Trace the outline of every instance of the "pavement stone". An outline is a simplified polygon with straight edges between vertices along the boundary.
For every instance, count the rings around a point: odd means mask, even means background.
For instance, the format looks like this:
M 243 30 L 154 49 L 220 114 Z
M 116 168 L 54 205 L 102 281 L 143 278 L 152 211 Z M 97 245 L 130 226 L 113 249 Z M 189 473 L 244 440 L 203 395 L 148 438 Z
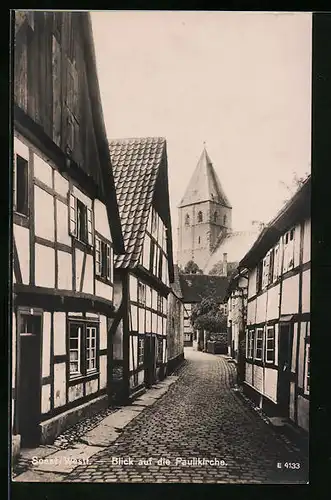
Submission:
M 150 404 L 141 412 L 135 412 L 131 419 L 126 419 L 126 427 L 119 425 L 122 430 L 117 439 L 103 450 L 92 456 L 89 465 L 80 465 L 65 477 L 67 481 L 77 481 L 88 478 L 91 483 L 99 479 L 94 470 L 102 471 L 102 477 L 104 482 L 185 482 L 218 483 L 264 483 L 268 484 L 289 483 L 308 483 L 307 462 L 298 449 L 289 442 L 285 442 L 273 428 L 258 414 L 252 410 L 235 391 L 235 367 L 223 356 L 216 356 L 187 349 L 185 355 L 187 359 L 182 369 L 178 371 L 179 380 L 168 387 L 146 393 L 133 404 L 138 405 Z M 192 459 L 200 458 L 224 460 L 226 465 L 200 465 Z M 300 463 L 300 469 L 277 468 L 277 462 Z M 129 458 L 135 463 L 128 465 L 114 464 L 113 458 Z M 110 418 L 119 421 L 119 411 Z M 152 458 L 152 465 L 141 462 Z M 156 398 L 157 393 L 162 395 Z

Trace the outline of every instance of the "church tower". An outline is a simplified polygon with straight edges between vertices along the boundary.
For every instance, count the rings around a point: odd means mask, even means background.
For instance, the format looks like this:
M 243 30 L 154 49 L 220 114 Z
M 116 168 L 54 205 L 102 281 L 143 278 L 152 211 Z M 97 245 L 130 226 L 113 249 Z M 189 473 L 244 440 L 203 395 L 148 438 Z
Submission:
M 188 261 L 192 260 L 202 269 L 206 263 L 221 232 L 225 233 L 231 231 L 232 227 L 232 208 L 225 194 L 205 147 L 203 151 L 184 195 L 178 207 L 178 253 L 177 257 L 179 266 L 184 268 Z

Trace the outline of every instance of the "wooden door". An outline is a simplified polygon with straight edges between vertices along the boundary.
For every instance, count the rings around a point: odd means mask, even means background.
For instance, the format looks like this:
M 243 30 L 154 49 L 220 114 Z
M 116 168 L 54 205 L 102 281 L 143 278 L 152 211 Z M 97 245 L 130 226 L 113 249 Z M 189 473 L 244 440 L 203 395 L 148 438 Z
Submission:
M 42 316 L 25 314 L 19 313 L 19 332 L 20 338 L 19 343 L 20 347 L 19 360 L 20 360 L 19 369 L 18 400 L 18 431 L 21 436 L 21 443 L 22 447 L 32 447 L 39 444 L 40 434 L 40 430 L 39 426 L 41 411 L 41 346 Z
M 145 339 L 144 357 L 145 359 L 145 383 L 148 388 L 155 383 L 156 377 L 156 347 L 155 336 L 146 334 Z
M 290 394 L 291 361 L 292 355 L 293 329 L 292 324 L 288 323 L 279 325 L 279 341 L 278 364 L 278 405 L 281 416 L 287 417 L 289 416 Z

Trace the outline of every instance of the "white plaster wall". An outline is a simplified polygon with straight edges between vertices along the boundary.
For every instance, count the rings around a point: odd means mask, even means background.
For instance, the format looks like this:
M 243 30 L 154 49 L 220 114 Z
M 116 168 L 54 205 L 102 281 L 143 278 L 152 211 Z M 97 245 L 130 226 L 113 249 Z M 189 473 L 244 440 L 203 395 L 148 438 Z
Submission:
M 149 333 L 151 332 L 151 315 L 150 311 L 146 311 L 146 332 Z
M 95 230 L 105 237 L 107 240 L 112 241 L 107 213 L 106 207 L 100 200 L 96 199 L 95 198 L 94 205 L 94 218 Z
M 275 319 L 279 317 L 279 311 L 280 291 L 280 287 L 281 286 L 277 285 L 268 290 L 268 294 L 267 315 L 267 320 Z
M 311 297 L 310 286 L 310 269 L 309 269 L 305 271 L 304 270 L 302 277 L 302 313 L 310 312 L 310 301 Z
M 19 155 L 23 158 L 29 161 L 29 150 L 28 146 L 17 137 L 15 131 L 14 144 L 14 152 Z
M 163 341 L 163 363 L 166 363 L 167 361 L 167 343 L 165 338 Z
M 145 321 L 145 309 L 143 308 L 139 308 L 139 333 L 145 333 L 146 328 Z
M 283 283 L 282 295 L 281 306 L 281 314 L 294 314 L 298 313 L 299 301 L 299 277 L 300 276 L 296 275 L 291 277 L 284 280 Z
M 83 384 L 76 384 L 78 385 L 71 386 L 69 387 L 68 396 L 69 402 L 70 402 L 74 401 L 83 397 Z
M 48 384 L 42 386 L 41 395 L 41 410 L 42 414 L 48 413 L 50 411 L 51 405 L 51 388 L 50 384 Z
M 72 290 L 72 255 L 66 252 L 58 251 L 58 288 L 64 290 Z
M 96 296 L 101 297 L 110 301 L 114 300 L 113 299 L 113 287 L 96 279 L 95 284 Z
M 83 259 L 84 254 L 81 250 L 77 249 L 75 249 L 75 253 L 76 277 L 76 291 L 79 291 L 80 289 L 81 279 L 82 275 Z
M 253 270 L 249 272 L 248 291 L 248 299 L 256 294 L 256 275 L 257 271 L 255 267 Z
M 52 167 L 38 155 L 34 153 L 34 176 L 41 181 L 51 188 L 53 187 L 52 176 Z
M 54 407 L 62 406 L 66 404 L 66 363 L 58 363 L 54 365 Z
M 256 314 L 257 300 L 255 299 L 250 302 L 248 302 L 247 307 L 247 324 L 251 325 L 256 323 Z
M 54 187 L 56 192 L 64 197 L 67 197 L 69 189 L 69 184 L 68 180 L 63 177 L 60 173 L 55 170 L 54 173 Z
M 42 344 L 42 377 L 48 377 L 50 374 L 50 361 L 51 347 L 50 343 L 51 335 L 51 312 L 43 312 L 43 321 Z
M 144 371 L 142 370 L 143 371 L 139 371 L 138 374 L 138 384 L 141 385 L 144 381 Z
M 255 365 L 253 365 L 253 376 L 254 386 L 258 392 L 263 393 L 263 368 L 259 366 Z
M 35 244 L 35 280 L 36 286 L 51 288 L 55 288 L 55 251 L 53 248 L 47 247 L 43 245 Z
M 304 231 L 303 253 L 303 263 L 309 262 L 311 259 L 311 219 L 305 220 Z
M 131 275 L 130 275 L 129 279 L 130 293 L 130 300 L 135 301 L 137 301 L 137 280 L 135 276 Z
M 301 225 L 297 225 L 295 228 L 294 243 L 294 267 L 297 267 L 300 263 L 300 251 Z
M 131 316 L 131 327 L 133 331 L 138 331 L 138 310 L 137 306 L 133 305 L 130 306 Z
M 309 431 L 309 400 L 306 399 L 299 395 L 298 396 L 298 424 L 299 426 L 307 431 Z
M 66 316 L 64 312 L 59 312 L 55 311 L 53 315 L 54 327 L 54 355 L 61 355 L 66 354 Z
M 48 240 L 54 242 L 54 201 L 53 196 L 48 193 L 42 189 L 35 185 L 34 187 L 35 205 L 34 213 L 35 219 L 35 235 Z
M 277 402 L 277 381 L 278 373 L 276 369 L 266 368 L 265 369 L 265 396 L 266 396 L 274 402 Z
M 106 316 L 102 315 L 100 317 L 100 325 L 99 329 L 100 333 L 99 346 L 100 349 L 106 349 L 107 347 L 107 320 Z
M 69 235 L 68 218 L 68 206 L 61 201 L 56 199 L 57 222 L 57 241 L 63 244 L 70 246 L 72 245 L 71 236 Z
M 97 313 L 86 312 L 86 317 L 95 318 L 99 318 L 99 314 Z
M 129 352 L 130 350 L 129 357 L 129 364 L 130 370 L 136 369 L 137 368 L 138 346 L 138 339 L 135 335 L 134 337 L 130 338 L 129 343 L 130 347 Z
M 86 395 L 92 394 L 98 391 L 98 381 L 96 378 L 95 380 L 91 380 L 85 383 Z
M 154 312 L 152 315 L 152 331 L 153 333 L 157 333 L 157 316 Z
M 253 369 L 253 365 L 249 363 L 246 363 L 245 366 L 245 380 L 248 384 L 253 385 L 252 378 Z
M 86 263 L 84 279 L 83 284 L 83 293 L 93 294 L 94 269 L 93 256 L 89 254 L 87 254 L 86 259 Z
M 13 229 L 13 233 L 15 240 L 17 248 L 18 258 L 20 266 L 22 277 L 23 284 L 29 284 L 30 276 L 30 251 L 29 240 L 30 242 L 29 233 L 29 229 L 22 227 L 18 225 L 14 224 Z
M 113 299 L 113 303 L 116 309 L 118 308 L 122 301 L 123 293 L 122 284 L 121 280 L 116 277 L 114 280 L 114 286 Z
M 265 321 L 266 320 L 266 316 L 267 294 L 265 291 L 263 294 L 257 297 L 257 301 L 256 318 L 256 323 L 260 323 Z
M 103 355 L 99 357 L 99 361 L 100 381 L 100 389 L 102 389 L 106 387 L 107 385 L 107 355 Z

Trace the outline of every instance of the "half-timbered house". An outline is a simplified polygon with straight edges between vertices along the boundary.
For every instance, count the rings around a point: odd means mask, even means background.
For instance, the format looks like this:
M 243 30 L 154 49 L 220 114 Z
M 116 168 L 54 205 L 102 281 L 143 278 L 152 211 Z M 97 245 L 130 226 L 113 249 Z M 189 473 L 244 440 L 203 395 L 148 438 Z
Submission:
M 168 306 L 167 337 L 167 374 L 172 373 L 181 363 L 184 359 L 184 306 L 182 301 L 183 297 L 180 284 L 178 265 L 174 265 L 174 281 L 171 285 L 171 291 L 168 297 Z
M 12 371 L 13 403 L 12 407 L 13 451 L 20 441 L 23 447 L 50 442 L 67 426 L 86 415 L 107 405 L 108 349 L 107 325 L 114 317 L 113 294 L 113 254 L 124 252 L 124 246 L 97 79 L 91 23 L 88 13 L 52 12 L 16 12 L 15 21 L 14 83 L 13 198 L 13 246 Z
M 114 173 L 116 189 L 126 253 L 115 258 L 115 301 L 119 308 L 119 312 L 112 329 L 113 347 L 113 371 L 112 386 L 114 390 L 114 399 L 126 401 L 133 398 L 164 376 L 167 362 L 167 298 L 170 291 L 170 283 L 174 280 L 171 222 L 169 202 L 166 142 L 164 138 L 140 138 L 110 141 L 110 150 Z
M 248 287 L 245 376 L 244 387 L 246 392 L 256 403 L 275 416 L 284 417 L 284 421 L 289 419 L 303 429 L 308 430 L 309 424 L 310 360 L 310 256 L 311 234 L 310 203 L 311 179 L 310 175 L 301 187 L 270 224 L 263 230 L 255 243 L 240 263 L 240 269 L 244 268 L 248 269 Z

